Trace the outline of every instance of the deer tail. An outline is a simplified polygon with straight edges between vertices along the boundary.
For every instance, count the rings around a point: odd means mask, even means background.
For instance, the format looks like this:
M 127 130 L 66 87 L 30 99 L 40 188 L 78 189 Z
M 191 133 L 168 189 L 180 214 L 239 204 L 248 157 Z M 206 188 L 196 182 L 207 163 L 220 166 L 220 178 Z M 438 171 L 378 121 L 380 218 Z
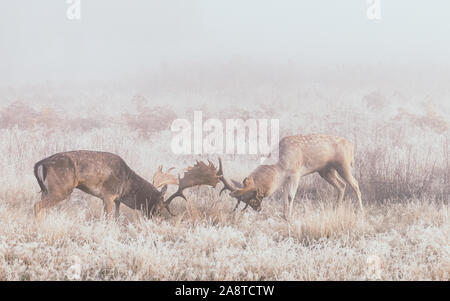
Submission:
M 47 175 L 47 171 L 45 167 L 45 165 L 40 162 L 39 162 L 34 165 L 34 174 L 41 189 L 40 193 L 41 192 L 45 192 L 44 193 L 48 192 L 48 185 L 46 177 Z

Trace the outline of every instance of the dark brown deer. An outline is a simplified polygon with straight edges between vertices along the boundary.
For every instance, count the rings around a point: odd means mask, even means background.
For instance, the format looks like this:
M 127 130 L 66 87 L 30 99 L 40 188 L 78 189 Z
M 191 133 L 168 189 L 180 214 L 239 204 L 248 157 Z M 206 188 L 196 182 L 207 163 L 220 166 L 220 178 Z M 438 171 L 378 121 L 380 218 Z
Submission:
M 197 162 L 193 167 L 188 167 L 182 179 L 170 173 L 171 169 L 164 173 L 161 165 L 153 176 L 153 185 L 132 171 L 121 157 L 112 153 L 80 150 L 58 153 L 36 163 L 34 167 L 34 173 L 42 192 L 41 201 L 35 204 L 35 216 L 41 216 L 44 210 L 53 206 L 59 202 L 68 198 L 75 188 L 102 199 L 106 216 L 111 216 L 115 204 L 115 216 L 118 217 L 120 204 L 123 203 L 130 208 L 142 210 L 148 217 L 165 207 L 172 216 L 173 215 L 168 206 L 173 199 L 179 196 L 184 198 L 183 190 L 190 187 L 202 185 L 209 185 L 214 187 L 219 181 L 212 163 Z M 179 185 L 177 191 L 164 202 L 164 195 L 169 184 Z
M 40 216 L 46 208 L 50 208 L 59 202 L 68 198 L 75 188 L 97 197 L 103 200 L 105 213 L 110 217 L 115 204 L 115 216 L 119 216 L 119 209 L 121 202 L 130 208 L 143 210 L 148 217 L 164 205 L 164 196 L 168 184 L 178 184 L 177 178 L 169 173 L 163 173 L 161 166 L 154 177 L 154 185 L 148 182 L 133 171 L 120 156 L 111 153 L 81 150 L 58 153 L 38 162 L 34 166 L 34 172 L 42 193 L 41 200 L 35 204 L 35 215 Z M 163 186 L 160 190 L 156 188 Z

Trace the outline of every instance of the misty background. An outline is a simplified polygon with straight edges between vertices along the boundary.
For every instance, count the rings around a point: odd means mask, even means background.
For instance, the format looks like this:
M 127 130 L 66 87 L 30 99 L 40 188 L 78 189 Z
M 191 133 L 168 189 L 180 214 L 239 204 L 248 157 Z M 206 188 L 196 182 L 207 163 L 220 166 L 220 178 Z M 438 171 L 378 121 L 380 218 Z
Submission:
M 438 120 L 438 128 L 447 129 L 450 116 L 449 96 L 450 62 L 450 25 L 448 19 L 450 4 L 437 0 L 431 2 L 399 0 L 381 0 L 381 20 L 369 20 L 367 10 L 375 1 L 356 0 L 342 1 L 247 0 L 243 1 L 193 0 L 143 1 L 81 0 L 81 20 L 69 20 L 67 10 L 72 4 L 57 0 L 34 1 L 28 0 L 2 1 L 0 5 L 0 102 L 2 108 L 2 125 L 38 124 L 40 120 L 52 119 L 55 125 L 63 122 L 55 116 L 69 115 L 85 118 L 106 124 L 123 122 L 124 116 L 141 116 L 132 124 L 140 124 L 148 131 L 154 128 L 154 115 L 171 120 L 177 117 L 190 118 L 194 110 L 202 110 L 205 117 L 245 118 L 262 116 L 280 119 L 292 132 L 329 131 L 328 127 L 310 128 L 308 118 L 328 117 L 342 123 L 341 112 L 351 112 L 365 120 L 372 118 L 385 125 L 393 118 L 406 118 L 418 123 L 423 119 Z M 349 128 L 334 127 L 335 132 L 345 135 Z M 112 120 L 102 120 L 101 116 L 117 116 Z
M 65 1 L 47 0 L 40 1 L 24 0 L 11 1 L 1 0 L 0 5 L 0 78 L 2 84 L 35 83 L 49 81 L 80 81 L 118 79 L 158 72 L 165 67 L 189 62 L 192 69 L 197 64 L 204 63 L 214 68 L 233 60 L 258 64 L 269 63 L 310 65 L 323 68 L 338 66 L 356 65 L 374 68 L 378 66 L 425 66 L 433 76 L 433 68 L 448 68 L 450 57 L 450 27 L 448 21 L 450 5 L 447 1 L 393 0 L 381 1 L 381 20 L 368 20 L 366 13 L 369 4 L 364 0 L 334 1 L 330 0 L 308 1 L 285 0 L 281 1 L 265 0 L 226 1 L 212 0 L 170 0 L 166 1 L 140 0 L 81 0 L 81 20 L 69 20 L 65 14 L 69 5 Z

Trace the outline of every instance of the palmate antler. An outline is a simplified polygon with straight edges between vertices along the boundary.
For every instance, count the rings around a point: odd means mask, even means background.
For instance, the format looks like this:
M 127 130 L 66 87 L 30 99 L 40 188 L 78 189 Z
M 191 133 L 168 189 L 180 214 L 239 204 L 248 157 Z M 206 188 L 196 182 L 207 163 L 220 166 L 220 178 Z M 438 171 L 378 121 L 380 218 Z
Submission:
M 183 178 L 178 177 L 178 187 L 177 191 L 168 198 L 164 203 L 165 207 L 171 215 L 173 215 L 169 208 L 169 206 L 172 200 L 177 197 L 181 197 L 186 200 L 186 198 L 183 193 L 184 189 L 196 186 L 204 185 L 208 185 L 214 187 L 221 181 L 224 185 L 220 193 L 221 193 L 225 190 L 235 191 L 235 188 L 227 182 L 223 175 L 223 171 L 221 158 L 219 156 L 219 171 L 209 159 L 207 164 L 201 161 L 197 161 L 195 165 L 187 168 L 184 174 Z
M 217 175 L 217 171 L 213 163 L 208 160 L 208 164 L 201 162 L 197 161 L 195 165 L 187 168 L 184 174 L 183 178 L 178 177 L 178 187 L 177 191 L 168 198 L 164 203 L 165 207 L 171 215 L 173 215 L 169 208 L 169 206 L 172 200 L 177 197 L 181 197 L 186 200 L 186 198 L 183 193 L 184 189 L 196 186 L 203 185 L 207 185 L 215 187 L 220 180 Z
M 153 185 L 157 188 L 158 188 L 165 185 L 172 184 L 178 184 L 178 177 L 170 173 L 174 168 L 173 167 L 168 169 L 166 173 L 163 172 L 162 167 L 163 166 L 159 166 L 156 172 L 153 177 Z

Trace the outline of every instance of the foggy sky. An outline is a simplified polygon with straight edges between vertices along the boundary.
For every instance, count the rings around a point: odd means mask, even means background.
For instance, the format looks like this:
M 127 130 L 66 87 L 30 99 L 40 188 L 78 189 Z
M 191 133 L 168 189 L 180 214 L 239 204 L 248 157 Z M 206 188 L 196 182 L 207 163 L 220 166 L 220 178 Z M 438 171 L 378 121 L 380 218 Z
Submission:
M 382 0 L 381 5 L 382 20 L 376 21 L 368 20 L 366 13 L 367 5 L 365 0 L 312 0 L 308 1 L 290 0 L 158 0 L 81 0 L 81 20 L 68 20 L 66 16 L 67 1 L 55 0 L 0 0 L 0 80 L 3 84 L 14 83 L 37 82 L 48 80 L 80 80 L 118 78 L 125 75 L 143 73 L 157 69 L 163 63 L 175 64 L 185 61 L 224 61 L 235 57 L 277 62 L 292 60 L 316 64 L 375 64 L 379 63 L 432 64 L 446 65 L 450 63 L 450 3 L 442 0 L 427 1 L 413 0 Z

